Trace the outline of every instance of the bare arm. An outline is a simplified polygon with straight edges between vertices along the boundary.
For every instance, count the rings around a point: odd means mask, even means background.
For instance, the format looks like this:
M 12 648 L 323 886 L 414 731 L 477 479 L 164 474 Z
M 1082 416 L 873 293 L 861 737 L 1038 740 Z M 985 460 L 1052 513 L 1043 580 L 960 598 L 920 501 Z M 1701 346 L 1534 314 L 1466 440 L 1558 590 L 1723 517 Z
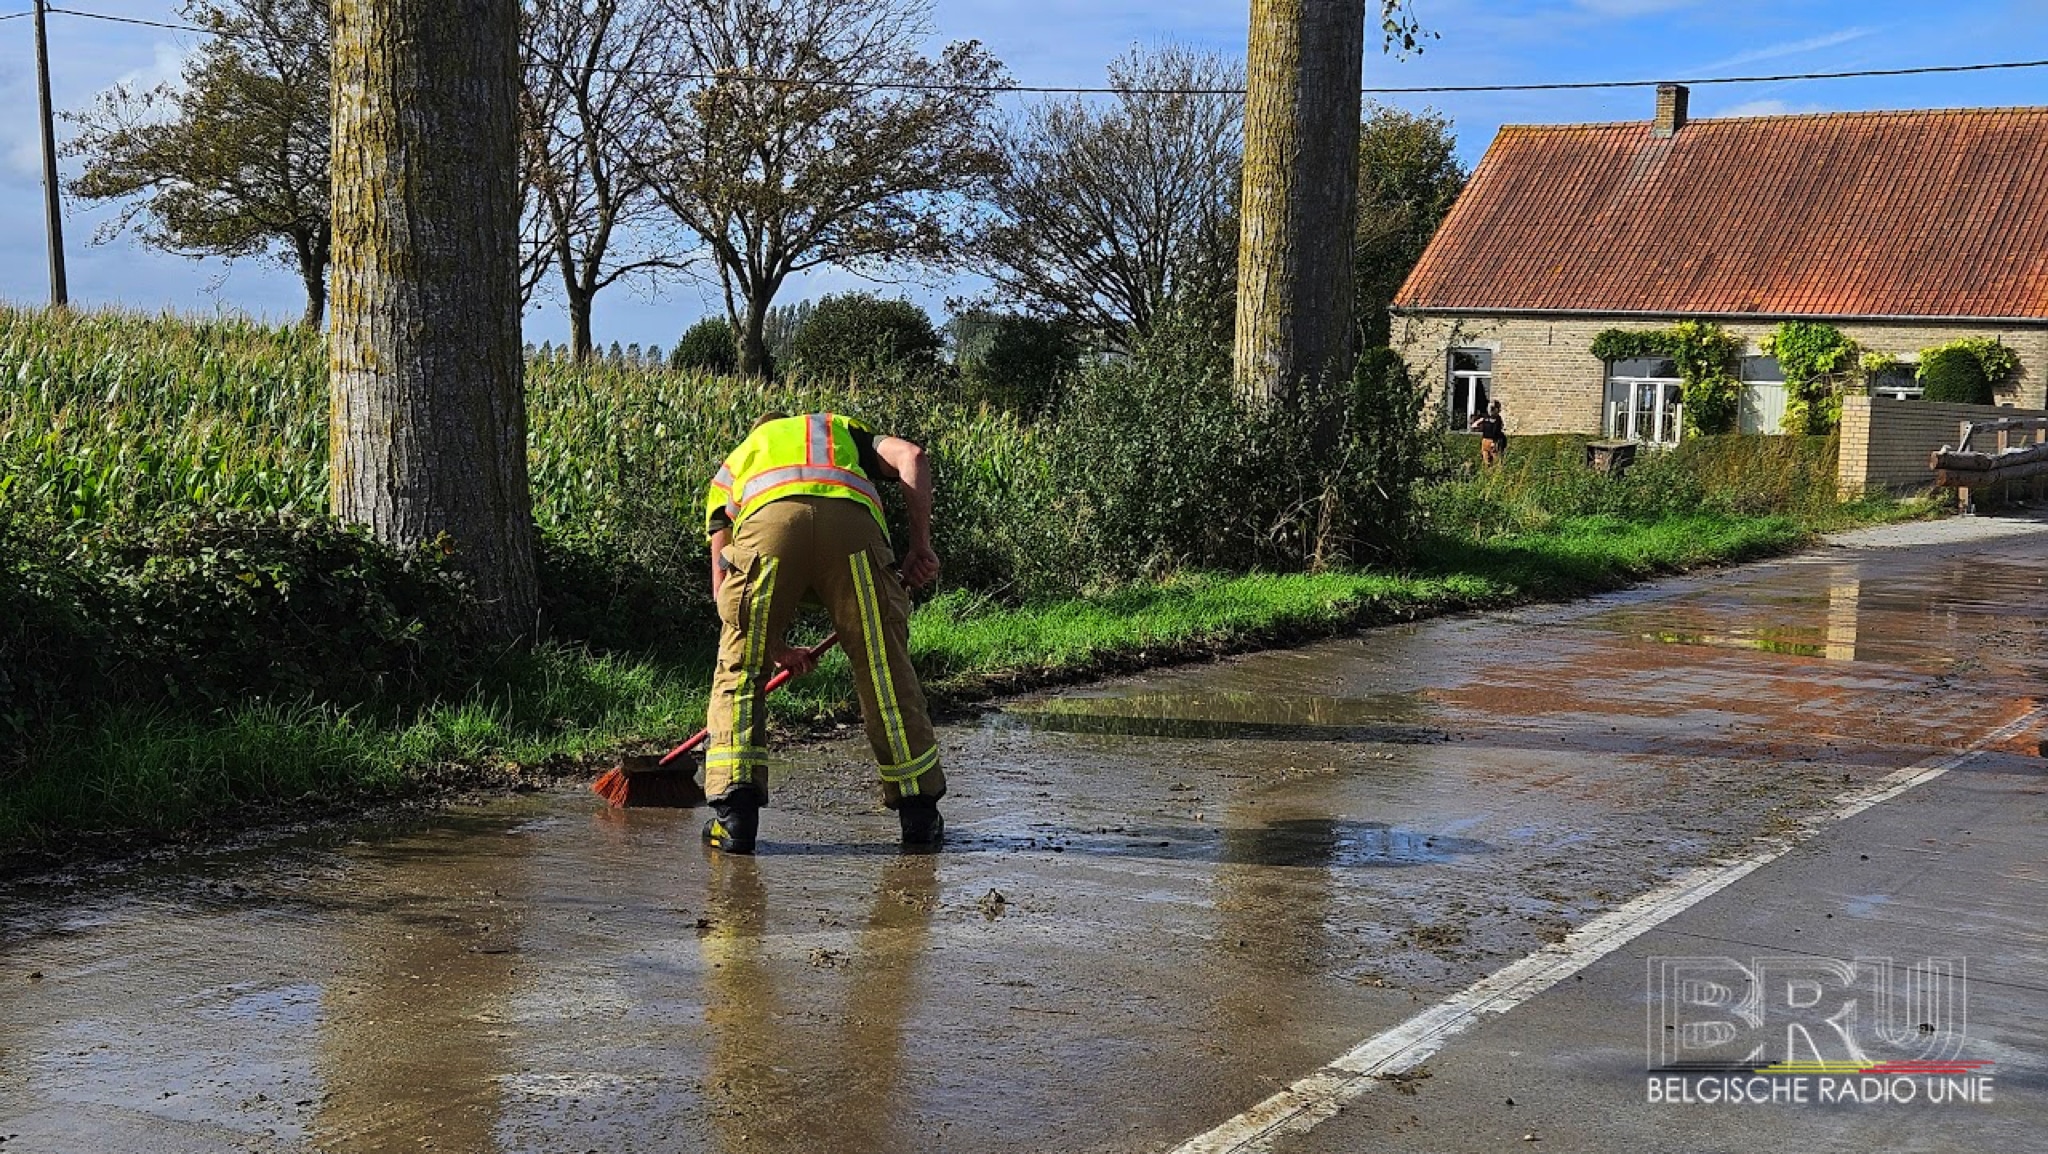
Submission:
M 877 437 L 874 445 L 876 453 L 897 475 L 905 495 L 908 514 L 909 547 L 901 563 L 905 581 L 913 587 L 923 586 L 937 579 L 941 570 L 940 562 L 932 546 L 931 534 L 934 488 L 930 466 L 924 450 L 913 442 L 892 436 Z
M 714 602 L 719 595 L 727 575 L 722 557 L 723 551 L 729 543 L 730 535 L 728 530 L 722 528 L 712 533 L 710 540 L 710 570 L 711 590 Z

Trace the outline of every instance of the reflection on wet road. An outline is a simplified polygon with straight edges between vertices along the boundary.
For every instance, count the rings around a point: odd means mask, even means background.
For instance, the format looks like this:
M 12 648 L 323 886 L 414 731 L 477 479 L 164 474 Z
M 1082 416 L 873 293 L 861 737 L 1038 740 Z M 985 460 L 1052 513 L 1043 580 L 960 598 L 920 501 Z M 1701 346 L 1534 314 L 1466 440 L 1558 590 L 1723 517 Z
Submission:
M 423 821 L 190 856 L 119 876 L 48 877 L 10 884 L 0 925 L 0 1130 L 3 1151 L 1159 1150 L 1234 1113 L 1354 1043 L 1665 878 L 1781 828 L 1839 789 L 1969 742 L 2026 709 L 2041 678 L 2048 542 L 2038 533 L 1989 545 L 1821 551 L 1789 562 L 1700 576 L 1578 605 L 1426 623 L 1018 703 L 944 735 L 956 780 L 945 853 L 899 857 L 854 745 L 805 754 L 763 825 L 764 853 L 753 861 L 705 853 L 693 813 L 603 812 L 581 791 L 505 800 Z

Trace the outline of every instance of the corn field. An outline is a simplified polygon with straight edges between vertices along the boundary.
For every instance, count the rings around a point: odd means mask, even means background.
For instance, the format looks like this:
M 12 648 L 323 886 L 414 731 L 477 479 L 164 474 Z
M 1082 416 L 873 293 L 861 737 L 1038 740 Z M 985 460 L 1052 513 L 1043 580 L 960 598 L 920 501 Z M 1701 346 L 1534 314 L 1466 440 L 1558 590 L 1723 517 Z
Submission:
M 314 513 L 325 508 L 324 350 L 314 335 L 239 321 L 191 321 L 117 314 L 53 313 L 0 308 L 0 499 L 13 509 L 46 516 L 62 527 L 83 527 L 179 510 L 251 509 Z
M 181 514 L 239 511 L 317 515 L 326 511 L 327 401 L 325 349 L 321 334 L 249 321 L 0 308 L 0 508 L 72 532 Z M 1051 437 L 1002 414 L 947 403 L 943 397 L 796 382 L 763 383 L 630 363 L 599 361 L 582 366 L 543 356 L 527 365 L 530 470 L 536 522 L 544 535 L 668 574 L 686 573 L 704 558 L 701 523 L 704 483 L 762 410 L 842 411 L 924 443 L 938 466 L 947 512 L 938 541 L 956 576 L 1015 587 L 1057 570 L 1046 525 L 1018 524 L 1018 513 L 1052 501 Z

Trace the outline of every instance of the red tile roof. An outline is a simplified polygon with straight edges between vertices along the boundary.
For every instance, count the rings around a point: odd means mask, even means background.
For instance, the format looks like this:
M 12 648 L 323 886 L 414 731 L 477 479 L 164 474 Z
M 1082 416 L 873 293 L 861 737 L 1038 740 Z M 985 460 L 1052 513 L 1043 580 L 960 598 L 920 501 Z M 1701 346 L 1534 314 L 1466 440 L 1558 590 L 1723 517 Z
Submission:
M 1503 128 L 1395 301 L 1400 310 L 1525 310 L 1675 314 L 2048 318 L 2048 107 L 1827 114 L 1692 120 L 1670 138 L 1653 138 L 1648 122 Z

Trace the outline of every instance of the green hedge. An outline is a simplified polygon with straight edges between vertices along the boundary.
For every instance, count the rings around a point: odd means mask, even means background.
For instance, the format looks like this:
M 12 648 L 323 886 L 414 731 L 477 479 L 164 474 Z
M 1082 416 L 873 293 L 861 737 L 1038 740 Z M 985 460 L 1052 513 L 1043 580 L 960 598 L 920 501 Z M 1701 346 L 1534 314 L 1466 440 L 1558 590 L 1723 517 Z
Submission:
M 442 692 L 473 664 L 474 648 L 456 629 L 466 592 L 436 549 L 403 554 L 326 520 L 275 514 L 182 515 L 85 534 L 59 535 L 43 524 L 0 511 L 0 728 L 23 732 L 44 721 L 117 703 L 211 708 L 253 699 L 355 703 Z
M 1136 357 L 1074 375 L 1050 413 L 1036 420 L 944 397 L 941 381 L 906 380 L 897 368 L 824 386 L 804 379 L 767 383 L 604 359 L 584 366 L 544 357 L 528 365 L 529 454 L 544 612 L 557 639 L 599 650 L 661 651 L 700 646 L 713 627 L 701 517 L 704 483 L 762 410 L 846 412 L 927 446 L 941 495 L 935 533 L 950 585 L 1013 604 L 1061 599 L 1181 568 L 1284 569 L 1396 551 L 1403 540 L 1417 392 L 1378 358 L 1360 383 L 1312 390 L 1289 406 L 1252 406 L 1239 399 L 1222 353 L 1192 326 L 1168 323 Z M 238 322 L 0 309 L 0 512 L 9 524 L 12 616 L 37 624 L 16 629 L 8 710 L 25 717 L 106 698 L 208 703 L 246 694 L 347 702 L 421 691 L 438 676 L 439 626 L 443 579 L 325 520 L 327 411 L 324 354 L 318 334 Z M 125 652 L 124 665 L 72 667 L 63 653 L 83 648 Z M 130 694 L 83 693 L 81 684 L 115 677 L 147 686 Z M 1391 403 L 1407 417 L 1367 412 Z

